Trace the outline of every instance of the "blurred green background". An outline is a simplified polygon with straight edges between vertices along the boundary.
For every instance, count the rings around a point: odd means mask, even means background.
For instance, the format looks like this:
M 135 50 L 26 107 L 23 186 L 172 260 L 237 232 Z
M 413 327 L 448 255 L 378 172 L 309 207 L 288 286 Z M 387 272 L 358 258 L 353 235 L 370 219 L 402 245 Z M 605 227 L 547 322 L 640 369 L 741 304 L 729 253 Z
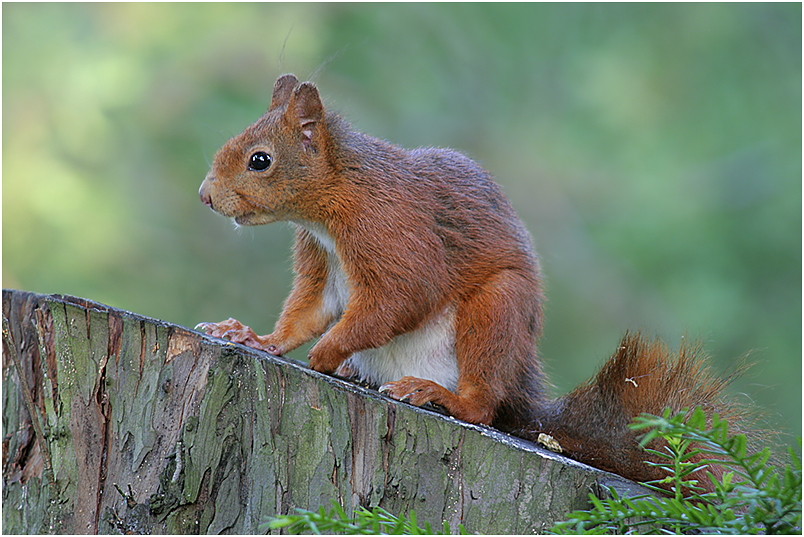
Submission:
M 264 112 L 275 77 L 287 71 L 317 82 L 328 105 L 346 115 L 358 129 L 406 146 L 452 146 L 470 155 L 495 174 L 526 222 L 542 255 L 549 297 L 542 352 L 559 394 L 586 379 L 613 350 L 626 329 L 640 329 L 677 347 L 684 337 L 702 341 L 721 371 L 729 371 L 746 352 L 757 365 L 732 387 L 738 398 L 764 408 L 769 423 L 797 436 L 801 430 L 801 4 L 8 4 L 3 9 L 3 286 L 49 293 L 74 294 L 188 326 L 232 316 L 269 333 L 290 286 L 290 230 L 283 224 L 240 230 L 199 203 L 197 189 L 217 148 Z

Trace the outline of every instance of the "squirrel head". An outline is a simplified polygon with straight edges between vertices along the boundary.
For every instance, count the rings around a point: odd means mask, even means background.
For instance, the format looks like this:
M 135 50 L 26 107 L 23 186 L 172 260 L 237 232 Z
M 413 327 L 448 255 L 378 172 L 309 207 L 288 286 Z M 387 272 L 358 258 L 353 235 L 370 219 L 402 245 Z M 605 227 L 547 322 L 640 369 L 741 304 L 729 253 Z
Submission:
M 210 171 L 201 185 L 199 192 L 202 202 L 220 214 L 232 218 L 240 225 L 256 225 L 297 218 L 309 219 L 316 188 L 316 179 L 326 175 L 329 149 L 329 137 L 325 123 L 325 111 L 316 86 L 310 82 L 301 83 L 293 74 L 284 74 L 276 80 L 269 110 L 255 123 L 227 142 L 217 153 Z

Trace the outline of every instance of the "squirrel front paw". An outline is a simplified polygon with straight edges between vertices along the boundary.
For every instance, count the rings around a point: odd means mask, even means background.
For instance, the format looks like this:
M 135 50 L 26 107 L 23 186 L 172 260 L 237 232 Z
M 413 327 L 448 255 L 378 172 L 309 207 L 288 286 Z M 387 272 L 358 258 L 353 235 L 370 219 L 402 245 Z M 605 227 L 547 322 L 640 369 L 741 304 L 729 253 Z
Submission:
M 195 329 L 200 330 L 211 336 L 225 339 L 267 352 L 280 357 L 284 352 L 283 348 L 276 342 L 272 341 L 272 336 L 260 336 L 250 327 L 233 318 L 230 318 L 224 321 L 216 323 L 204 322 L 197 324 Z

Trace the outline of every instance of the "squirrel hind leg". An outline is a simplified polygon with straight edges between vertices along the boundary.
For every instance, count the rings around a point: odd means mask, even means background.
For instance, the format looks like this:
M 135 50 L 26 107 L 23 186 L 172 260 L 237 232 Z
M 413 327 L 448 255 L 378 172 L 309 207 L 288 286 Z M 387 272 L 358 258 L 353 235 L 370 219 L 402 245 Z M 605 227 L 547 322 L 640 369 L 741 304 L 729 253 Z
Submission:
M 504 430 L 512 430 L 526 425 L 532 417 L 532 407 L 543 398 L 542 375 L 535 351 L 535 342 L 541 331 L 542 317 L 542 303 L 538 275 L 529 267 L 524 265 L 518 268 L 500 270 L 494 276 L 466 286 L 472 291 L 456 301 L 454 318 L 451 322 L 454 333 L 454 354 L 457 365 L 457 384 L 452 391 L 441 384 L 407 372 L 403 378 L 384 384 L 380 389 L 393 398 L 419 406 L 431 403 L 442 406 L 454 417 L 475 424 L 493 425 Z
M 535 352 L 535 342 L 541 331 L 542 317 L 541 294 L 537 275 L 525 267 L 498 271 L 493 277 L 472 286 L 472 292 L 457 302 L 453 321 L 455 353 L 458 372 L 457 385 L 453 391 L 436 382 L 410 375 L 383 385 L 380 390 L 393 398 L 419 406 L 431 403 L 444 407 L 453 417 L 472 423 L 496 426 L 504 430 L 513 430 L 525 426 L 533 416 L 532 408 L 544 399 L 542 373 Z
M 456 402 L 459 412 L 452 412 L 455 416 L 470 422 L 488 424 L 507 431 L 516 429 L 530 423 L 533 417 L 533 408 L 541 404 L 544 398 L 543 375 L 536 353 L 536 342 L 541 332 L 543 317 L 541 291 L 537 274 L 525 266 L 500 271 L 477 287 L 458 304 L 455 322 L 456 340 L 456 356 L 459 372 Z

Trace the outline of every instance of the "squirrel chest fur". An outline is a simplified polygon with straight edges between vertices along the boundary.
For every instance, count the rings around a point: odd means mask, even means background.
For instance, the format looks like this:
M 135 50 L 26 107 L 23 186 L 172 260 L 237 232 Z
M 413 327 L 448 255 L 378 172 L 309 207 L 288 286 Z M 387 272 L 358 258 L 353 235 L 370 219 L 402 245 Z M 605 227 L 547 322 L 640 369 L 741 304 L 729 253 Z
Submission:
M 677 360 L 659 343 L 645 343 L 638 337 L 626 335 L 615 354 L 593 380 L 560 399 L 547 398 L 537 347 L 543 324 L 543 290 L 539 263 L 524 225 L 490 174 L 466 156 L 452 150 L 428 148 L 407 150 L 353 130 L 342 118 L 325 110 L 315 85 L 285 74 L 276 81 L 269 110 L 258 121 L 223 145 L 200 189 L 201 202 L 243 226 L 288 221 L 295 225 L 294 282 L 273 333 L 261 336 L 235 319 L 198 325 L 208 333 L 280 355 L 318 337 L 309 354 L 310 366 L 317 371 L 369 381 L 393 398 L 417 405 L 436 403 L 461 420 L 490 425 L 534 439 L 541 432 L 550 435 L 568 456 L 639 480 L 661 475 L 661 471 L 644 464 L 646 455 L 627 425 L 638 413 L 703 406 L 733 419 L 738 413 L 721 398 L 722 385 L 684 351 Z

